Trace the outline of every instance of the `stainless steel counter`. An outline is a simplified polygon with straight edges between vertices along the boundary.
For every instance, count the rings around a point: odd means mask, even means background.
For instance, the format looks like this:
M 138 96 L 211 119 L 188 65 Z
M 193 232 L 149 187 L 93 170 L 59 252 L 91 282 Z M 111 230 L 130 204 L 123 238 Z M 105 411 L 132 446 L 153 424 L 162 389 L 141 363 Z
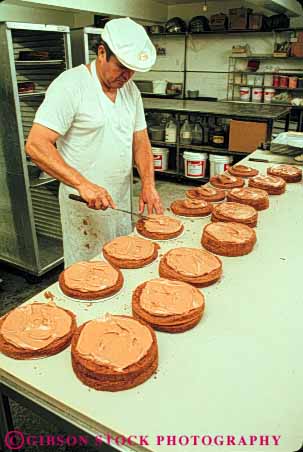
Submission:
M 144 98 L 143 103 L 145 110 L 157 110 L 165 112 L 170 112 L 174 111 L 182 113 L 198 113 L 233 118 L 243 119 L 243 118 L 267 121 L 268 120 L 276 120 L 285 116 L 289 113 L 290 109 L 291 108 L 287 107 L 259 104 L 236 104 L 221 102 L 193 101 L 188 100 Z

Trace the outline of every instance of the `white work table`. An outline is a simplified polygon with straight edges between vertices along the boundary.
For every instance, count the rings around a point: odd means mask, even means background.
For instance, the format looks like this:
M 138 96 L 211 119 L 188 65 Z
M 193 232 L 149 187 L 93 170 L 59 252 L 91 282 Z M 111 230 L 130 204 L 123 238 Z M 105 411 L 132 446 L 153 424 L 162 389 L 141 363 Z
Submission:
M 172 451 L 176 450 L 197 451 L 201 450 L 240 451 L 268 451 L 291 452 L 299 449 L 303 441 L 303 361 L 302 357 L 303 343 L 302 325 L 303 311 L 302 281 L 303 275 L 303 183 L 287 184 L 287 192 L 280 196 L 270 196 L 270 209 L 259 213 L 256 245 L 252 253 L 242 257 L 223 257 L 223 276 L 220 282 L 203 289 L 206 301 L 205 314 L 198 326 L 182 334 L 157 333 L 159 352 L 159 366 L 157 374 L 142 385 L 130 390 L 114 393 L 96 391 L 85 386 L 77 379 L 72 370 L 69 348 L 55 356 L 40 360 L 18 361 L 1 355 L 0 383 L 22 395 L 90 434 L 148 435 L 149 446 L 120 447 L 124 451 Z M 57 305 L 72 310 L 77 316 L 78 325 L 109 312 L 116 314 L 131 314 L 131 293 L 140 283 L 158 276 L 159 257 L 153 264 L 138 270 L 123 270 L 125 281 L 122 291 L 114 298 L 93 304 L 74 301 L 63 295 L 56 283 L 26 302 L 46 301 L 45 291 L 54 294 Z M 254 447 L 242 446 L 193 446 L 156 446 L 156 435 L 212 435 L 233 435 L 237 437 L 255 435 L 281 435 L 279 446 L 261 446 L 258 442 Z M 200 247 L 202 229 L 211 219 L 183 219 L 185 230 L 183 237 L 160 243 L 160 255 L 175 246 Z M 267 158 L 279 162 L 287 159 L 257 150 L 253 157 Z M 248 156 L 243 162 L 265 174 L 266 168 L 272 164 L 248 162 Z

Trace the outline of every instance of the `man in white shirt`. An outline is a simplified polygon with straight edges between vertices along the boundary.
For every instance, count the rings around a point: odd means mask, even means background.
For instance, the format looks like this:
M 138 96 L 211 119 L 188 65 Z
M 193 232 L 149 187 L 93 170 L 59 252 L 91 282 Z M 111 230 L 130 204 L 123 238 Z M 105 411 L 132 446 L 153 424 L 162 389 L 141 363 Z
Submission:
M 131 78 L 135 71 L 145 72 L 150 70 L 156 59 L 155 49 L 143 27 L 128 18 L 109 20 L 104 29 L 98 51 L 97 59 L 88 65 L 82 65 L 63 72 L 48 88 L 45 99 L 37 111 L 34 122 L 27 141 L 26 151 L 33 161 L 43 170 L 61 182 L 59 195 L 63 236 L 65 267 L 81 260 L 88 260 L 100 253 L 102 244 L 120 235 L 125 235 L 131 232 L 130 215 L 118 213 L 115 208 L 130 210 L 130 188 L 132 165 L 133 159 L 141 176 L 142 188 L 139 203 L 139 213 L 143 212 L 146 204 L 148 213 L 163 213 L 162 203 L 155 187 L 152 151 L 147 131 L 141 95 Z M 69 193 L 78 193 L 86 201 L 87 205 L 69 199 Z

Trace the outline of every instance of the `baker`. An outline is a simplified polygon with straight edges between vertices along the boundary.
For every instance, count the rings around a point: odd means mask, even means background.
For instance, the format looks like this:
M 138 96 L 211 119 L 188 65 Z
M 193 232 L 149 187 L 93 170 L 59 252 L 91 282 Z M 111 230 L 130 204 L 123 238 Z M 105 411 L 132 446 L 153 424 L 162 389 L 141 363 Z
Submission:
M 52 82 L 48 89 L 44 100 L 37 112 L 26 145 L 26 151 L 34 163 L 50 175 L 60 181 L 59 197 L 63 235 L 64 257 L 66 267 L 77 261 L 90 259 L 99 254 L 104 243 L 120 235 L 128 235 L 131 231 L 131 216 L 114 210 L 116 208 L 131 210 L 131 177 L 133 160 L 140 175 L 142 188 L 139 199 L 139 213 L 143 212 L 146 204 L 148 213 L 163 214 L 162 202 L 155 188 L 152 151 L 147 132 L 142 100 L 138 89 L 131 79 L 136 71 L 145 72 L 151 69 L 156 59 L 156 51 L 144 28 L 129 18 L 121 18 L 109 21 L 103 30 L 96 60 L 90 64 L 77 66 L 64 72 Z M 87 205 L 69 199 L 69 193 L 81 194 Z

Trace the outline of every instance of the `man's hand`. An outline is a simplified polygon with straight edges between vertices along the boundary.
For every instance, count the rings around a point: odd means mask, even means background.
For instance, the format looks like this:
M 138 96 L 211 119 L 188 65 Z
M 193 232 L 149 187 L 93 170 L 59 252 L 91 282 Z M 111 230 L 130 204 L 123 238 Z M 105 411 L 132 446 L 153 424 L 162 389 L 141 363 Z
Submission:
M 141 214 L 143 213 L 145 208 L 145 203 L 147 206 L 147 210 L 148 214 L 152 214 L 154 212 L 157 214 L 163 214 L 164 211 L 162 203 L 159 195 L 157 191 L 153 185 L 146 185 L 144 186 L 143 186 L 140 194 L 139 203 L 139 213 Z
M 87 203 L 90 208 L 97 210 L 105 210 L 110 207 L 114 209 L 117 208 L 115 204 L 107 190 L 100 186 L 87 181 L 88 182 L 83 183 L 77 188 L 81 196 Z

